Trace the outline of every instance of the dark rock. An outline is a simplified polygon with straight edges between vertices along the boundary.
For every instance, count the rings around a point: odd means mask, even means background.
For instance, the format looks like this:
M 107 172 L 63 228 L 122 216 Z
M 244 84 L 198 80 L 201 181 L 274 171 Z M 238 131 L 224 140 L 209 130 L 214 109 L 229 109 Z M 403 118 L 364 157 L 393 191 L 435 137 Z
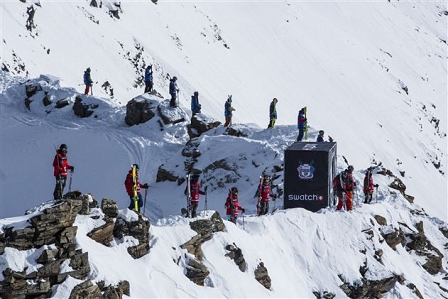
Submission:
M 155 114 L 152 109 L 151 103 L 145 100 L 139 101 L 133 99 L 127 103 L 126 108 L 126 112 L 125 123 L 130 126 L 139 124 L 144 123 L 153 118 Z
M 406 242 L 405 237 L 403 232 L 400 227 L 400 230 L 394 229 L 394 231 L 386 234 L 383 234 L 383 236 L 386 242 L 391 248 L 395 250 L 395 249 L 398 244 L 402 244 L 404 247 L 406 244 Z
M 112 244 L 110 244 L 113 240 L 113 232 L 115 225 L 114 221 L 108 218 L 105 218 L 106 223 L 99 227 L 94 229 L 86 235 L 88 236 L 97 242 L 109 247 Z
M 247 264 L 242 253 L 242 250 L 239 248 L 234 244 L 232 245 L 228 245 L 227 244 L 226 249 L 230 251 L 225 255 L 233 260 L 234 260 L 235 264 L 239 267 L 240 271 L 245 272 L 247 269 Z
M 37 93 L 37 92 L 42 90 L 42 87 L 39 85 L 25 85 L 26 96 L 29 98 L 30 98 Z
M 191 119 L 191 124 L 187 126 L 188 133 L 191 139 L 199 136 L 205 132 L 221 125 L 221 122 L 218 121 L 207 117 L 203 114 L 195 114 Z
M 48 93 L 49 92 L 45 92 L 45 95 L 42 101 L 44 105 L 44 106 L 48 106 L 52 104 L 52 102 Z
M 197 234 L 188 241 L 180 246 L 182 249 L 186 249 L 188 253 L 193 254 L 198 261 L 202 260 L 202 251 L 201 247 L 202 241 L 203 240 L 201 235 L 199 234 Z
M 59 251 L 58 249 L 45 249 L 36 261 L 37 262 L 43 264 L 54 260 L 57 255 Z
M 94 111 L 90 110 L 89 109 L 89 105 L 83 104 L 82 99 L 80 96 L 76 96 L 75 101 L 75 102 L 73 105 L 73 110 L 75 115 L 82 118 L 88 117 L 92 115 Z
M 122 294 L 129 296 L 130 296 L 130 285 L 128 281 L 124 280 L 125 281 L 120 281 L 118 284 L 118 288 L 120 289 Z
M 187 271 L 186 276 L 193 282 L 198 285 L 204 286 L 204 281 L 205 279 L 210 273 L 206 267 L 206 266 L 197 261 L 191 258 L 188 262 Z
M 413 291 L 416 295 L 418 298 L 423 299 L 424 299 L 424 298 L 418 288 L 412 283 L 411 283 L 407 285 L 408 288 L 412 290 L 413 290 Z
M 268 276 L 268 271 L 263 262 L 260 262 L 256 269 L 254 271 L 255 279 L 267 289 L 270 289 L 271 285 L 271 279 L 269 275 Z
M 33 101 L 32 99 L 28 98 L 26 98 L 25 101 L 25 106 L 29 111 L 31 108 L 30 106 Z
M 163 169 L 163 165 L 160 165 L 158 169 L 156 178 L 156 182 L 160 182 L 169 181 L 173 182 L 177 181 L 178 177 L 173 174 L 164 168 Z
M 55 105 L 55 108 L 62 108 L 69 105 L 69 100 L 67 99 L 61 99 L 57 101 Z
M 374 217 L 378 224 L 382 226 L 386 226 L 387 225 L 387 221 L 384 217 L 377 215 L 374 216 Z
M 145 255 L 149 252 L 150 248 L 148 243 L 143 243 L 138 245 L 130 247 L 127 248 L 128 253 L 135 259 L 137 259 Z
M 96 284 L 94 284 L 89 280 L 84 282 L 83 282 L 74 287 L 70 295 L 69 299 L 96 299 L 101 298 L 101 292 L 99 288 Z
M 103 199 L 101 205 L 101 209 L 105 215 L 109 216 L 107 217 L 116 218 L 118 215 L 118 208 L 117 203 L 113 200 L 107 199 Z

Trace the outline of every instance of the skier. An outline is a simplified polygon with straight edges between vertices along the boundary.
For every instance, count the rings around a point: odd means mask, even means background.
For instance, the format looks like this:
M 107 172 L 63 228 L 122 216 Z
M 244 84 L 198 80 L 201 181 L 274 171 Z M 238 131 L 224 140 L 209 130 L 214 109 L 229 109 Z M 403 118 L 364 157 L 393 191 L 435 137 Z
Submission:
M 54 170 L 54 174 L 56 181 L 56 183 L 53 195 L 54 196 L 54 200 L 58 200 L 62 199 L 63 191 L 65 187 L 66 183 L 67 175 L 67 170 L 74 171 L 74 167 L 68 163 L 67 154 L 67 145 L 62 143 L 57 151 L 53 163 Z
M 268 213 L 269 209 L 269 204 L 271 193 L 271 180 L 270 176 L 265 174 L 260 180 L 260 183 L 257 189 L 256 196 L 257 198 L 258 196 L 258 201 L 257 206 L 258 216 L 265 215 Z
M 177 107 L 176 98 L 177 98 L 177 94 L 179 91 L 177 84 L 177 78 L 175 75 L 170 81 L 169 88 L 169 92 L 171 96 L 170 105 L 170 107 L 174 107 L 173 108 Z
M 346 170 L 343 171 L 339 174 L 333 179 L 333 191 L 337 194 L 338 200 L 338 204 L 336 210 L 341 210 L 344 205 L 345 205 L 347 211 L 351 211 L 353 206 L 353 191 L 356 186 L 352 173 L 354 169 L 352 165 L 349 165 Z
M 229 95 L 227 100 L 225 103 L 225 109 L 224 113 L 225 117 L 225 122 L 224 127 L 228 127 L 231 123 L 232 118 L 233 114 L 234 113 L 232 112 L 236 110 L 231 106 L 232 100 L 232 95 Z
M 141 207 L 143 206 L 143 202 L 141 193 L 140 192 L 140 188 L 147 189 L 149 187 L 147 183 L 143 184 L 140 183 L 138 179 L 138 172 L 139 168 L 138 164 L 133 164 L 127 175 L 124 183 L 125 185 L 126 191 L 130 198 L 130 204 L 127 209 L 134 210 L 135 210 L 134 195 L 134 190 L 133 171 L 132 169 L 135 165 L 136 171 L 136 175 L 135 179 L 136 189 L 138 200 L 138 211 L 141 211 Z
M 315 141 L 320 142 L 324 142 L 324 131 L 322 130 L 320 130 L 318 136 L 317 135 L 317 140 Z
M 153 76 L 152 65 L 150 65 L 146 67 L 145 72 L 145 93 L 149 93 L 152 91 L 153 87 Z
M 90 74 L 91 70 L 89 66 L 84 73 L 83 80 L 84 80 L 84 84 L 86 85 L 84 93 L 86 95 L 88 95 L 91 87 L 92 87 L 93 82 Z
M 232 187 L 229 191 L 228 197 L 227 197 L 225 205 L 226 211 L 226 215 L 228 216 L 228 220 L 236 224 L 236 221 L 238 217 L 238 213 L 239 209 L 243 214 L 245 211 L 245 209 L 239 205 L 238 200 L 238 190 L 236 187 Z
M 201 190 L 201 186 L 199 182 L 199 175 L 195 174 L 194 176 L 193 174 L 190 180 L 190 202 L 189 204 L 191 213 L 191 217 L 194 218 L 197 216 L 197 210 L 199 203 L 199 195 L 206 195 L 205 191 Z M 184 193 L 186 196 L 188 191 L 188 186 L 186 186 Z
M 192 118 L 195 114 L 200 113 L 201 113 L 201 105 L 198 98 L 199 94 L 198 91 L 195 91 L 193 96 L 191 98 L 191 102 Z
M 299 111 L 298 118 L 298 124 L 299 134 L 297 138 L 297 141 L 302 141 L 307 120 L 305 114 L 305 108 L 303 108 Z
M 277 98 L 275 98 L 271 101 L 270 106 L 270 112 L 269 117 L 270 115 L 270 121 L 268 127 L 268 129 L 271 128 L 273 129 L 274 128 L 277 117 L 277 114 L 276 105 L 278 101 Z
M 372 197 L 374 190 L 374 184 L 372 176 L 372 170 L 370 169 L 368 169 L 365 175 L 364 180 L 364 184 L 363 189 L 365 197 L 365 199 L 364 203 L 369 203 L 372 201 Z

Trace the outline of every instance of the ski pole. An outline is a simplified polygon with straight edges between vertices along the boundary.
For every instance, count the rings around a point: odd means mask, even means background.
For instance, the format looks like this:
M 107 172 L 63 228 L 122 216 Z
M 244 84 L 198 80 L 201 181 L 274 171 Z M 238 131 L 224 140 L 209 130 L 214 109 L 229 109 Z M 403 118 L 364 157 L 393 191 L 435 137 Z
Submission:
M 72 179 L 73 173 L 73 171 L 74 170 L 70 171 L 70 177 L 69 184 L 69 188 L 68 192 L 71 192 Z
M 148 190 L 146 187 L 145 191 L 144 206 L 143 210 L 143 214 L 146 215 L 145 213 L 146 205 Z
M 207 187 L 209 186 L 205 186 L 205 200 L 204 211 L 206 215 L 206 217 L 208 217 L 208 213 L 207 200 Z
M 245 230 L 245 214 L 246 213 L 242 212 L 243 224 L 243 230 Z
M 91 95 L 93 96 L 93 85 L 90 86 Z

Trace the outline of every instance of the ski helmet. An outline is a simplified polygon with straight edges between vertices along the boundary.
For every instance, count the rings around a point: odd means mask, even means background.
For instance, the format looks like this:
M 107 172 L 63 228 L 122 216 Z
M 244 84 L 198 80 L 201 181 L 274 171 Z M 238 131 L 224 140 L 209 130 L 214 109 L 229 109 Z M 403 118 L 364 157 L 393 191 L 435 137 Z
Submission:
M 266 176 L 265 174 L 263 178 L 264 182 L 270 182 L 271 179 L 269 175 L 266 174 Z
M 351 165 L 350 164 L 347 168 L 347 171 L 350 173 L 352 173 L 354 169 L 355 168 Z
M 139 170 L 139 165 L 138 164 L 134 164 L 131 166 L 136 168 L 136 170 Z
M 199 95 L 198 91 L 195 91 L 194 94 L 194 96 L 198 96 Z
M 89 74 L 91 70 L 89 66 L 86 70 Z
M 173 81 L 177 81 L 177 77 L 175 75 L 173 78 Z
M 319 133 L 319 135 L 324 135 L 324 131 L 322 130 L 320 130 Z
M 61 144 L 60 146 L 60 150 L 64 149 L 67 150 L 67 145 L 65 144 Z
M 236 187 L 232 187 L 231 189 L 231 193 L 236 194 L 238 194 L 238 189 Z

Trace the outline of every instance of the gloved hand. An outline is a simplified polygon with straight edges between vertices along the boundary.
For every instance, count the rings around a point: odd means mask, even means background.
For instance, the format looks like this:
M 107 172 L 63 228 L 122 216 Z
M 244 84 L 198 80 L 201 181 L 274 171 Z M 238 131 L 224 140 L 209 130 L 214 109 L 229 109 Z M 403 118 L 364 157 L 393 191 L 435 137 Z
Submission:
M 143 186 L 144 189 L 148 189 L 149 187 L 149 186 L 146 182 Z
M 377 188 L 380 186 L 377 184 L 375 184 L 374 187 Z
M 242 209 L 242 213 L 245 213 L 245 209 L 243 207 Z
M 74 170 L 74 166 L 70 166 L 69 169 L 70 170 L 73 172 Z

